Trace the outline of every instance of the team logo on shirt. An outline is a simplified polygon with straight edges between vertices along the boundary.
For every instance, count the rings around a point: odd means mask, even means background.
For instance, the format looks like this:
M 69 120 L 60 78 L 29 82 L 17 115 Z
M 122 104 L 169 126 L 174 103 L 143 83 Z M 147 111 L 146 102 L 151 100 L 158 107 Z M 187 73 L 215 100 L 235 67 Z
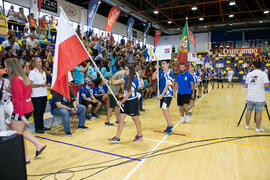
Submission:
M 257 79 L 258 81 L 258 76 L 254 76 L 252 77 L 251 78 L 251 83 L 256 83 Z

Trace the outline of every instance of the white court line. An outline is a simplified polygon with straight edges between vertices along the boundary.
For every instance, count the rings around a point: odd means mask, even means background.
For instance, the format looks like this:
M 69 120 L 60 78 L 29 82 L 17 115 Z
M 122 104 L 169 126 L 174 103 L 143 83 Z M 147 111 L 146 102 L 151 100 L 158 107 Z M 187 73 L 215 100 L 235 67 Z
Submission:
M 160 140 L 148 138 L 144 138 L 142 139 L 155 142 L 159 142 Z M 171 144 L 175 145 L 179 145 L 179 143 L 170 142 L 168 141 L 164 141 L 163 143 Z
M 139 164 L 138 164 L 125 176 L 123 180 L 128 180 L 133 173 L 140 167 L 149 156 L 151 156 L 152 153 L 164 142 L 165 142 L 165 140 L 168 136 L 169 135 L 165 135 L 153 149 L 142 159 L 142 162 L 141 160 Z M 206 95 L 204 94 L 199 100 L 195 105 L 196 106 L 201 100 Z M 177 127 L 180 123 L 180 120 L 174 127 L 173 129 Z

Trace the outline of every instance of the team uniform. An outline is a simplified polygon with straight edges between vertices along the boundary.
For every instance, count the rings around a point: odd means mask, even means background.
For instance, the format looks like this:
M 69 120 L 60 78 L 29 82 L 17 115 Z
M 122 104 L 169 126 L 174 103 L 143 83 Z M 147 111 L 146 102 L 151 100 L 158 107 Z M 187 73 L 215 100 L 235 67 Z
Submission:
M 121 107 L 120 112 L 120 113 L 129 115 L 130 116 L 137 116 L 138 114 L 138 100 L 137 93 L 138 85 L 138 80 L 136 76 L 136 74 L 133 79 L 131 87 L 132 93 L 125 102 L 124 102 L 122 106 L 123 107 L 123 111 Z M 129 78 L 126 76 L 124 76 L 122 80 L 125 84 L 124 85 L 124 98 L 129 91 L 127 88 L 128 82 L 128 81 L 125 83 L 126 78 Z
M 203 73 L 201 69 L 197 70 L 197 69 L 193 72 L 195 72 L 195 76 L 197 80 L 197 82 L 198 82 L 200 87 L 202 87 L 202 73 Z
M 103 95 L 101 96 L 97 96 L 101 94 L 106 94 L 107 92 L 107 86 L 105 85 L 103 86 L 95 86 L 93 90 L 94 95 L 96 99 L 103 103 L 105 102 L 101 99 L 103 99 Z
M 211 77 L 210 81 L 214 81 L 216 78 L 216 71 L 215 70 L 211 70 Z
M 172 70 L 170 70 L 166 73 L 162 70 L 160 71 L 159 72 L 160 89 L 160 93 L 162 93 L 164 90 L 167 84 L 169 84 L 169 87 L 165 93 L 163 98 L 160 101 L 160 108 L 165 109 L 170 107 L 171 102 L 173 95 L 173 90 L 172 85 L 174 78 L 174 74 Z
M 206 70 L 203 75 L 203 84 L 209 84 L 210 76 L 210 72 L 207 70 Z
M 94 106 L 97 106 L 97 103 L 90 102 L 86 100 L 83 99 L 82 95 L 85 95 L 86 98 L 90 98 L 91 100 L 91 96 L 93 93 L 93 88 L 90 86 L 85 85 L 81 87 L 79 91 L 79 100 L 81 104 L 86 106 L 87 108 L 89 104 L 90 106 L 90 104 Z
M 227 73 L 228 77 L 228 82 L 232 82 L 233 76 L 234 75 L 234 71 L 233 70 L 229 70 Z
M 194 88 L 195 86 L 194 93 L 194 98 L 193 100 L 192 98 L 190 99 L 195 101 L 197 94 L 197 87 L 196 86 L 198 82 L 197 78 L 194 72 L 193 74 L 191 74 L 193 78 L 194 82 L 193 80 L 194 84 Z
M 185 104 L 189 104 L 189 103 L 191 96 L 192 93 L 191 86 L 190 82 L 194 82 L 193 76 L 188 72 L 183 73 L 179 73 L 176 78 L 176 82 L 178 83 L 178 91 L 177 102 L 178 106 L 183 106 Z
M 223 81 L 223 71 L 221 70 L 222 71 L 218 71 L 217 74 L 217 82 L 218 82 L 222 83 Z

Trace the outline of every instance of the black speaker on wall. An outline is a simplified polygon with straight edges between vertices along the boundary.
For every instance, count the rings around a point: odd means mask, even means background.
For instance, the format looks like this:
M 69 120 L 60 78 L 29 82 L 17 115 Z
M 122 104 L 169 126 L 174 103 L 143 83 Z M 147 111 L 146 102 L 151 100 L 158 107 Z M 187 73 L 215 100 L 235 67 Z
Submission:
M 0 136 L 0 179 L 3 180 L 25 180 L 27 179 L 26 168 L 25 160 L 23 136 L 21 135 L 16 134 L 9 137 L 1 138 Z

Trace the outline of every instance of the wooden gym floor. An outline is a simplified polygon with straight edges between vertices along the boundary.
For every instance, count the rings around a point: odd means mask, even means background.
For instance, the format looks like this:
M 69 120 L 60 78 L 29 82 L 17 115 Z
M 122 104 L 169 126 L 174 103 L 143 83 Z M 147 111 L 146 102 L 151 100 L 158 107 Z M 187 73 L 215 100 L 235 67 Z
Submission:
M 245 119 L 243 119 L 240 128 L 236 126 L 245 105 L 246 90 L 242 85 L 238 85 L 233 88 L 215 89 L 210 91 L 198 101 L 189 124 L 179 124 L 180 116 L 176 103 L 176 99 L 173 99 L 170 110 L 173 122 L 175 126 L 174 134 L 169 136 L 156 131 L 163 131 L 166 126 L 163 115 L 157 104 L 156 99 L 150 99 L 144 100 L 144 108 L 147 110 L 141 114 L 140 118 L 144 137 L 143 141 L 135 143 L 132 140 L 136 134 L 136 128 L 132 121 L 128 116 L 121 138 L 121 144 L 112 144 L 106 140 L 116 135 L 116 127 L 104 127 L 105 115 L 100 118 L 85 122 L 90 130 L 81 130 L 74 128 L 77 125 L 71 123 L 73 136 L 71 137 L 64 136 L 63 126 L 56 127 L 52 130 L 55 134 L 51 134 L 37 135 L 42 143 L 47 144 L 47 148 L 38 160 L 31 159 L 31 164 L 27 165 L 28 179 L 75 179 L 113 179 L 117 180 L 122 179 L 128 179 L 132 180 L 139 179 L 157 179 L 210 180 L 231 180 L 251 180 L 255 179 L 262 180 L 270 180 L 270 122 L 266 116 L 266 110 L 263 114 L 262 127 L 266 131 L 254 137 L 257 133 L 254 132 L 255 125 L 253 120 L 251 124 L 251 130 L 244 130 Z M 28 150 L 31 158 L 35 155 L 35 147 L 27 141 Z M 270 108 L 270 93 L 266 91 L 266 96 L 267 102 Z M 114 122 L 116 118 L 114 116 L 110 119 Z M 28 176 L 31 175 L 39 175 L 44 174 L 43 176 Z

